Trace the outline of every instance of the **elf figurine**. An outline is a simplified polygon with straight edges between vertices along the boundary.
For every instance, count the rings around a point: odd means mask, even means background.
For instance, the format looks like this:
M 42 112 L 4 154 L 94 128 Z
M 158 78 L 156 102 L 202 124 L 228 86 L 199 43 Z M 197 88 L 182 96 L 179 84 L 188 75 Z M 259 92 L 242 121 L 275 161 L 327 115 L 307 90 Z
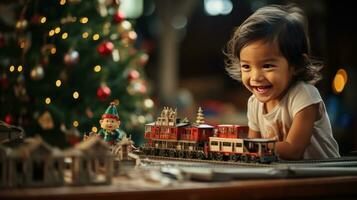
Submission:
M 104 141 L 111 145 L 114 145 L 124 137 L 125 133 L 119 130 L 120 122 L 117 110 L 114 102 L 111 102 L 110 106 L 107 108 L 100 121 L 99 120 L 102 129 L 98 132 L 99 136 L 104 139 Z

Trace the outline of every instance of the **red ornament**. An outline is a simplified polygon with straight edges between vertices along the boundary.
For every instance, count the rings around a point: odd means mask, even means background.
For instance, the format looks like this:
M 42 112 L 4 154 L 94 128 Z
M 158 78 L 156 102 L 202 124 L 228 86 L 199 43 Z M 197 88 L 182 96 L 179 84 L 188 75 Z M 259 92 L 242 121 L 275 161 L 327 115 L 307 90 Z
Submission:
M 111 90 L 108 86 L 104 85 L 105 86 L 100 86 L 102 87 L 98 88 L 97 92 L 97 96 L 99 100 L 104 101 L 111 95 Z
M 115 45 L 111 42 L 109 41 L 107 41 L 102 43 L 98 46 L 97 50 L 99 54 L 103 56 L 108 55 L 109 55 L 113 52 L 114 46 Z
M 8 113 L 5 117 L 4 121 L 6 122 L 4 123 L 11 124 L 13 123 L 13 117 L 9 114 Z
M 120 11 L 116 12 L 113 16 L 113 21 L 116 23 L 121 23 L 125 18 L 125 16 L 123 12 Z
M 136 70 L 131 70 L 128 74 L 128 80 L 131 81 L 138 79 L 140 77 L 140 73 Z

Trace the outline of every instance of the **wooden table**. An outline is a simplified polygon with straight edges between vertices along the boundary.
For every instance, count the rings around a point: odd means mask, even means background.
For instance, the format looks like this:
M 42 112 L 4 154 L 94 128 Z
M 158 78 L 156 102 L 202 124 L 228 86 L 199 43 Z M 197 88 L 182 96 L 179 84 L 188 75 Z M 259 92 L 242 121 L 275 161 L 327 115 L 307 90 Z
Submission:
M 0 190 L 0 199 L 24 199 L 28 200 L 33 199 L 65 199 L 88 200 L 93 199 L 104 200 L 108 199 L 133 200 L 165 199 L 176 200 L 201 200 L 218 199 L 220 200 L 229 199 L 315 199 L 319 198 L 324 199 L 357 199 L 357 176 L 344 176 L 340 177 L 309 178 L 299 179 L 282 179 L 260 180 L 249 180 L 207 183 L 208 182 L 185 182 L 172 186 L 153 188 L 126 187 L 124 182 L 121 188 L 117 185 L 101 186 L 67 187 L 49 188 L 6 189 Z

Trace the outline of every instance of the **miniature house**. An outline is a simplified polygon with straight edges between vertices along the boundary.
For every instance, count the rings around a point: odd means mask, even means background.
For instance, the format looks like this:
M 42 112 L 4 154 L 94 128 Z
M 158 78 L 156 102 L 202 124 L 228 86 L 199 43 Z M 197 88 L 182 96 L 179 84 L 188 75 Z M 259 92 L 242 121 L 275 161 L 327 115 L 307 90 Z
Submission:
M 116 159 L 121 160 L 129 160 L 129 158 L 128 154 L 132 152 L 133 150 L 133 146 L 134 142 L 132 141 L 130 137 L 129 138 L 125 135 L 114 147 L 112 150 L 112 152 L 116 158 Z
M 110 148 L 107 143 L 96 137 L 93 137 L 79 143 L 72 149 L 68 150 L 64 153 L 67 160 L 69 160 L 69 177 L 68 183 L 75 185 L 87 185 L 106 184 L 110 184 L 112 179 L 113 169 L 113 157 L 110 152 Z
M 0 144 L 7 143 L 5 142 L 9 142 L 12 140 L 19 140 L 24 138 L 24 132 L 22 128 L 10 125 L 2 121 L 0 121 Z
M 8 186 L 32 186 L 36 187 L 45 186 L 54 186 L 63 185 L 63 156 L 59 149 L 53 148 L 43 141 L 41 137 L 37 137 L 31 138 L 25 140 L 24 144 L 17 149 L 13 149 L 8 156 Z

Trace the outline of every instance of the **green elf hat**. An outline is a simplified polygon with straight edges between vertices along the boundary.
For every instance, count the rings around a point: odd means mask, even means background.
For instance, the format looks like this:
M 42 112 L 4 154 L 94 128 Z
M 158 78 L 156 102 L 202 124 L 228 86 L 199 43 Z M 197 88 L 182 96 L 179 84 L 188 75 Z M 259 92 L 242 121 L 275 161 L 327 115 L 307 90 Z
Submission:
M 107 108 L 105 112 L 102 116 L 102 120 L 104 118 L 110 118 L 119 120 L 118 111 L 117 111 L 115 102 L 111 102 L 109 107 Z

